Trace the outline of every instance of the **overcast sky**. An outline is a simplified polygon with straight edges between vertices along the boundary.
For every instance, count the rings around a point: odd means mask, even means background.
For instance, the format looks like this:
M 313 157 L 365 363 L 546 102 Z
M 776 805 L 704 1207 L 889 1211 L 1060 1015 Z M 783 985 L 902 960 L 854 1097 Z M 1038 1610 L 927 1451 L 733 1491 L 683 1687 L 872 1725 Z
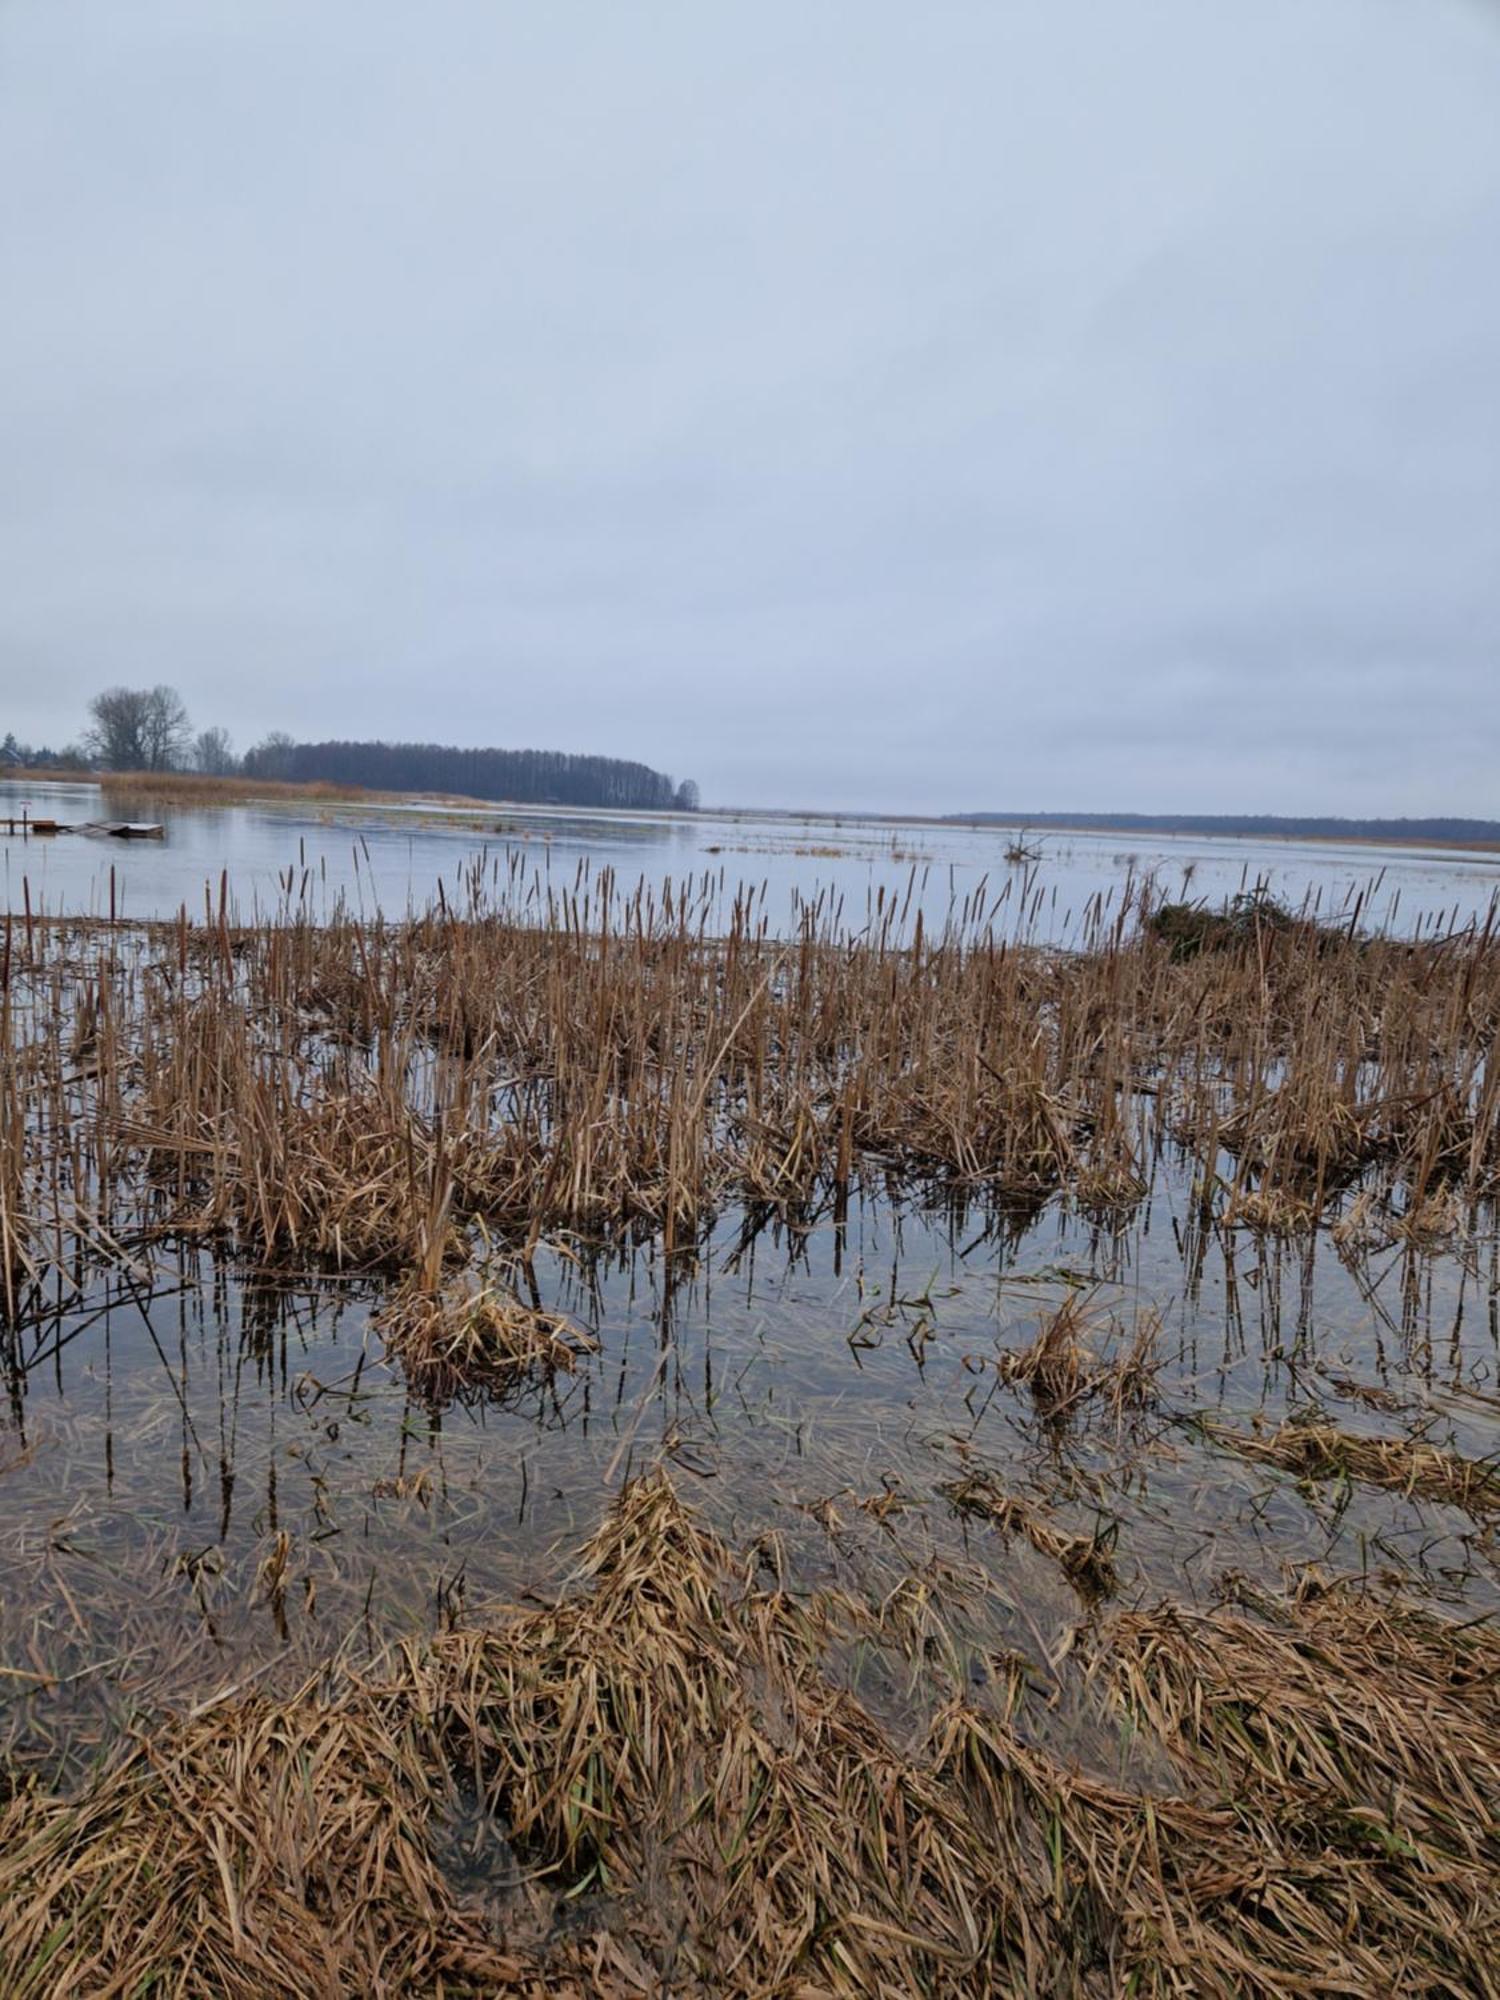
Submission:
M 1491 0 L 758 0 L 741 6 L 549 0 L 0 0 L 0 731 L 57 743 L 78 732 L 89 693 L 106 683 L 168 680 L 242 746 L 268 730 L 569 748 L 630 755 L 700 781 L 706 801 L 915 809 L 1067 808 L 1500 813 L 1500 7 Z

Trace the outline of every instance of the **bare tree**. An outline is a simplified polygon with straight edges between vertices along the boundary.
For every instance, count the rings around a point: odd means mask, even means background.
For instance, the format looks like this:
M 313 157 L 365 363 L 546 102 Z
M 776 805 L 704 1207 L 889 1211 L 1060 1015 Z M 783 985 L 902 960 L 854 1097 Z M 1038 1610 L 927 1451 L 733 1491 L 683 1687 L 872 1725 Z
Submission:
M 145 733 L 147 696 L 145 691 L 114 687 L 95 696 L 89 704 L 90 724 L 86 734 L 86 743 L 104 768 L 119 771 L 138 770 L 146 767 Z
M 293 754 L 296 747 L 293 737 L 282 731 L 273 731 L 245 754 L 244 767 L 247 775 L 261 779 L 282 780 L 291 776 Z
M 221 727 L 214 726 L 204 730 L 196 737 L 192 754 L 193 769 L 206 775 L 221 776 L 232 774 L 238 767 L 228 732 Z
M 91 721 L 84 742 L 106 770 L 168 770 L 182 755 L 190 739 L 190 726 L 185 706 L 175 690 L 162 684 L 151 689 L 111 688 L 95 696 L 89 706 Z
M 185 760 L 192 741 L 191 724 L 186 707 L 176 689 L 159 683 L 146 693 L 144 738 L 148 770 L 156 771 L 170 770 Z
M 700 789 L 695 780 L 687 779 L 677 786 L 674 798 L 675 810 L 691 813 L 696 812 L 700 809 Z

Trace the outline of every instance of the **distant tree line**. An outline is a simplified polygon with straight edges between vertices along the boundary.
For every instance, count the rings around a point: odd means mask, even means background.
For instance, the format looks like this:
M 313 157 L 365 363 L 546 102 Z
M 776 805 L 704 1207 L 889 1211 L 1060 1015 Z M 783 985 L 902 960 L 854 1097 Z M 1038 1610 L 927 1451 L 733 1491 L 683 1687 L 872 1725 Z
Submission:
M 598 756 L 526 749 L 468 748 L 430 744 L 337 741 L 299 743 L 277 735 L 244 758 L 248 776 L 355 785 L 391 791 L 442 792 L 521 803 L 696 811 L 699 790 L 691 779 L 677 785 L 671 777 L 640 763 Z
M 1333 816 L 1111 814 L 1088 812 L 1049 812 L 1025 814 L 983 812 L 948 816 L 966 823 L 1098 831 L 1169 833 L 1345 840 L 1488 842 L 1500 840 L 1500 821 L 1456 817 L 1378 818 L 1358 819 Z
M 284 732 L 273 732 L 239 758 L 225 729 L 211 727 L 195 732 L 180 693 L 165 684 L 147 688 L 111 687 L 92 697 L 83 739 L 60 750 L 23 744 L 10 732 L 0 742 L 0 768 L 162 772 L 179 771 L 267 780 L 336 783 L 391 791 L 458 792 L 474 797 L 534 803 L 696 811 L 699 805 L 698 786 L 690 779 L 680 784 L 643 764 L 604 757 L 531 750 L 469 749 L 437 745 L 338 741 L 301 744 Z
M 75 771 L 85 775 L 92 767 L 91 759 L 83 746 L 76 742 L 57 749 L 44 745 L 33 745 L 19 741 L 12 731 L 0 739 L 0 769 L 26 769 Z

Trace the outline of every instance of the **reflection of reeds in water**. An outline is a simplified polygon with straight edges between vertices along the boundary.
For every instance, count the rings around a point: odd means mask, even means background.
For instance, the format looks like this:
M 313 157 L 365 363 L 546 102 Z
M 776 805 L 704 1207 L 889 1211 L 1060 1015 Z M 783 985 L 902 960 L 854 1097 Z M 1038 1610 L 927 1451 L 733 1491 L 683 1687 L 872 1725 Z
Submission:
M 70 1800 L 29 1789 L 0 1809 L 0 1985 L 31 2000 L 83 1990 L 395 1992 L 870 1994 L 1477 1992 L 1492 1984 L 1500 1862 L 1493 1811 L 1500 1747 L 1495 1636 L 1334 1588 L 1214 1612 L 1107 1614 L 1085 1642 L 1097 1697 L 1124 1735 L 1153 1737 L 1166 1766 L 1150 1792 L 1083 1774 L 1036 1743 L 1024 1680 L 1008 1678 L 997 1702 L 949 1686 L 925 1726 L 895 1735 L 830 1673 L 831 1652 L 866 1614 L 837 1595 L 795 1600 L 709 1534 L 658 1475 L 630 1486 L 584 1555 L 587 1592 L 443 1633 L 360 1679 L 345 1669 L 285 1700 L 239 1690 L 158 1723 Z

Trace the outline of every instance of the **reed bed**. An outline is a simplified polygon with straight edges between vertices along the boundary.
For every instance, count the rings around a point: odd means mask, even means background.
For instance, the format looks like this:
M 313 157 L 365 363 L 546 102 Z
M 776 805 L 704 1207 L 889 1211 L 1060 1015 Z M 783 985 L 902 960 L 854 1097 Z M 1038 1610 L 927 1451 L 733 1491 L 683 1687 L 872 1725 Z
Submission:
M 560 1230 L 690 1248 L 728 1205 L 802 1229 L 870 1186 L 1005 1218 L 1059 1197 L 1117 1217 L 1142 1200 L 1165 1153 L 1191 1167 L 1206 1217 L 1280 1232 L 1337 1224 L 1357 1204 L 1415 1242 L 1451 1228 L 1500 1186 L 1500 943 L 1486 930 L 1415 944 L 1302 925 L 1238 928 L 1234 945 L 1181 958 L 1138 909 L 1096 918 L 1071 953 L 996 942 L 979 897 L 935 937 L 893 904 L 851 936 L 838 910 L 809 906 L 796 937 L 775 940 L 753 895 L 739 897 L 722 934 L 711 883 L 657 897 L 584 875 L 565 893 L 515 869 L 498 884 L 476 873 L 462 899 L 418 919 L 306 921 L 296 904 L 257 927 L 233 924 L 224 885 L 195 920 L 145 928 L 7 919 L 0 1028 L 0 1239 L 7 1314 L 39 1276 L 178 1234 L 214 1237 L 248 1258 L 424 1276 L 461 1261 L 476 1222 L 525 1250 Z
M 1025 1675 L 1007 1677 L 987 1702 L 956 1685 L 906 1730 L 880 1721 L 839 1682 L 831 1664 L 860 1607 L 763 1583 L 763 1550 L 732 1554 L 655 1472 L 625 1488 L 558 1601 L 449 1629 L 362 1675 L 334 1668 L 285 1700 L 233 1691 L 157 1722 L 68 1797 L 25 1784 L 0 1809 L 0 1986 L 29 2000 L 85 1991 L 480 1993 L 956 1995 L 1494 1993 L 1500 1918 L 1500 1652 L 1494 1634 L 1335 1586 L 1203 1611 L 1114 1612 L 1083 1641 L 1094 1696 L 1126 1737 L 1149 1733 L 1167 1760 L 1149 1789 L 1087 1775 L 1035 1743 Z M 927 1661 L 945 1658 L 924 1615 L 911 1632 Z
M 319 800 L 365 802 L 397 798 L 404 795 L 372 791 L 361 786 L 320 781 L 300 782 L 211 775 L 201 773 L 136 771 L 82 774 L 84 782 L 97 782 L 106 797 L 131 805 L 158 802 L 197 807 L 269 801 L 303 802 Z M 75 783 L 81 774 L 72 773 Z

